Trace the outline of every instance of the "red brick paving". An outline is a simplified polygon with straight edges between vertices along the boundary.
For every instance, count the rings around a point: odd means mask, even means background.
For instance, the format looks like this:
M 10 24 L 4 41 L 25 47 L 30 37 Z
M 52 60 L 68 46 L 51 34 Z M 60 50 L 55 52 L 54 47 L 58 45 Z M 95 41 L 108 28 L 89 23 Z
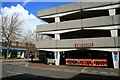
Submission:
M 11 64 L 20 65 L 24 65 L 28 67 L 33 67 L 37 68 L 35 67 L 40 68 L 59 68 L 63 66 L 61 65 L 58 66 L 54 65 L 50 65 L 41 63 L 37 63 L 25 61 L 9 61 L 11 62 L 7 61 L 3 63 L 6 64 Z
M 27 65 L 31 67 L 44 68 L 58 68 L 62 66 L 50 65 L 38 63 L 30 63 Z

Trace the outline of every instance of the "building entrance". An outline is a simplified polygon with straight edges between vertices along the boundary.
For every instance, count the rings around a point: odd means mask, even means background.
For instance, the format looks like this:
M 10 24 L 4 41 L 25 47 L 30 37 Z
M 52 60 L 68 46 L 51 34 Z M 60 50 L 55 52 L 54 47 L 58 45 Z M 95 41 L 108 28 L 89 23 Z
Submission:
M 104 67 L 113 68 L 113 67 L 112 52 L 103 51 L 99 51 L 87 50 L 79 50 L 75 51 L 69 51 L 65 52 L 66 56 L 66 65 L 70 65 L 81 66 L 90 66 L 93 67 L 91 66 L 96 67 Z

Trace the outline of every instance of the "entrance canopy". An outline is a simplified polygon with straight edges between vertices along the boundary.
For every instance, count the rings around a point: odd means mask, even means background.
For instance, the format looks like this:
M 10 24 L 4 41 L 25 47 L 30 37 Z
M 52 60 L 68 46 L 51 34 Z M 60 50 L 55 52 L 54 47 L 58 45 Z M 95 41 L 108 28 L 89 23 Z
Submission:
M 86 48 L 86 50 L 92 50 L 105 51 L 113 52 L 114 51 L 120 51 L 120 48 Z M 49 51 L 58 52 L 67 51 L 78 50 L 78 49 L 37 49 L 40 50 Z M 79 50 L 83 50 L 84 49 L 80 49 Z
M 67 51 L 76 50 L 78 49 L 37 49 L 40 50 L 49 51 L 58 52 Z
M 88 50 L 94 50 L 103 51 L 107 51 L 111 52 L 116 51 L 120 51 L 120 48 L 91 48 Z
M 9 48 L 12 50 L 26 50 L 26 48 Z M 1 49 L 8 49 L 6 47 L 2 47 Z

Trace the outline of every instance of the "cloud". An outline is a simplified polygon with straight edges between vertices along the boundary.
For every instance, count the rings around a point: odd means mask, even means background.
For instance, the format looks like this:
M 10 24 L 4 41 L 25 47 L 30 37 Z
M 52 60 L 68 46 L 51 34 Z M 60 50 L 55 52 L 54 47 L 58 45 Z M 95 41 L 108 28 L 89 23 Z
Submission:
M 32 0 L 25 0 L 25 1 L 22 5 L 24 6 Z
M 16 13 L 20 16 L 21 20 L 23 20 L 24 21 L 22 25 L 22 27 L 23 31 L 27 31 L 28 29 L 34 31 L 36 30 L 36 26 L 42 24 L 43 24 L 47 23 L 39 19 L 35 16 L 34 15 L 29 13 L 29 11 L 24 9 L 19 3 L 17 6 L 5 7 L 0 10 L 4 13 L 2 14 L 6 14 L 10 15 L 14 13 Z

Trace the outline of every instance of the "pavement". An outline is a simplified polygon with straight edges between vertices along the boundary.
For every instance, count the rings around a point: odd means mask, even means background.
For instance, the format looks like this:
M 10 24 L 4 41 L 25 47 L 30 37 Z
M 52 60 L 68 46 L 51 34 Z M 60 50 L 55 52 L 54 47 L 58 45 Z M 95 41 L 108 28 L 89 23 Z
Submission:
M 113 76 L 120 76 L 119 72 L 120 70 L 120 69 L 106 68 L 101 68 L 95 67 L 97 68 L 93 67 L 83 67 L 73 66 L 59 65 L 60 66 L 54 65 L 48 65 L 41 63 L 38 59 L 34 59 L 33 63 L 32 61 L 31 63 L 30 59 L 15 59 L 11 60 L 7 59 L 9 60 L 2 60 L 3 63 L 6 64 L 18 65 L 32 68 L 41 69 L 49 70 L 60 71 L 66 72 L 77 73 L 92 74 L 98 75 Z

